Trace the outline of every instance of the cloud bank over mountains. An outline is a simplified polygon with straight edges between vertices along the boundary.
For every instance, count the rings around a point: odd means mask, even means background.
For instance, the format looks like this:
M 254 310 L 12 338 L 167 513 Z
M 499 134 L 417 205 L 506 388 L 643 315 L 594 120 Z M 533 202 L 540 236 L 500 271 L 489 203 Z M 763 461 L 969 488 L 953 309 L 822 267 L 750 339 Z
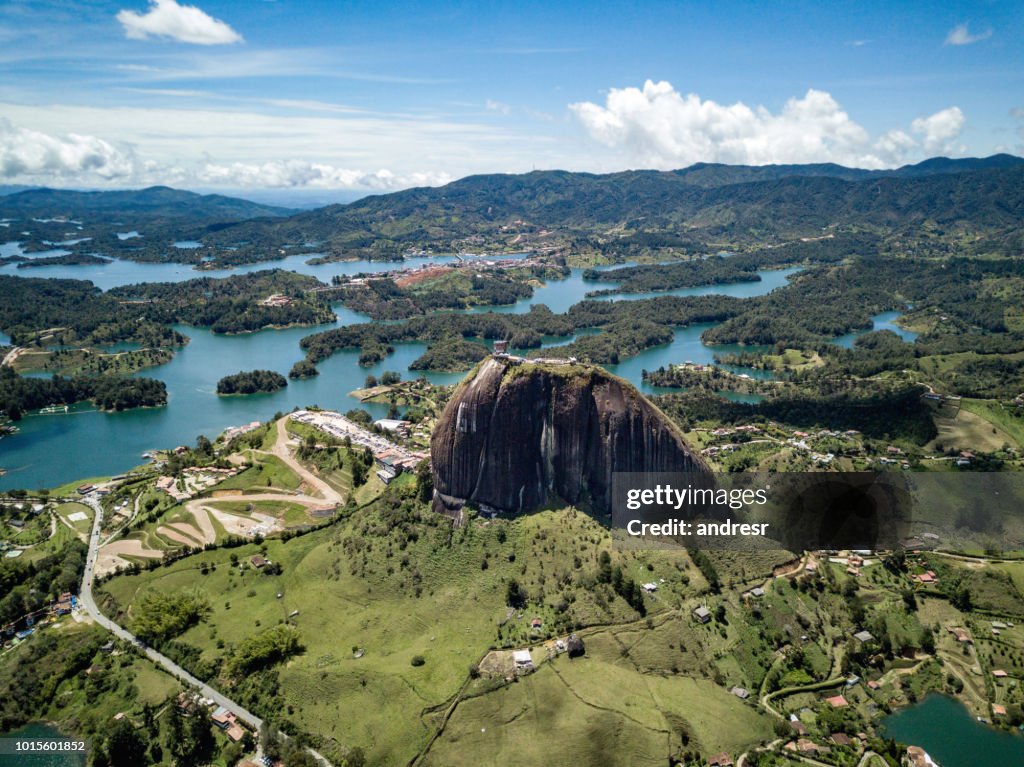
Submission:
M 812 89 L 803 96 L 788 99 L 778 111 L 739 102 L 727 105 L 676 90 L 668 81 L 648 81 L 641 87 L 610 89 L 603 105 L 590 102 L 569 103 L 561 136 L 511 130 L 500 102 L 488 110 L 499 122 L 457 120 L 441 116 L 380 115 L 356 110 L 327 113 L 302 109 L 275 115 L 257 108 L 231 111 L 208 108 L 152 109 L 84 107 L 69 105 L 30 106 L 0 103 L 0 174 L 0 183 L 111 187 L 156 184 L 227 189 L 342 189 L 389 191 L 415 186 L 444 184 L 456 177 L 483 172 L 520 172 L 533 167 L 558 167 L 574 170 L 606 171 L 632 167 L 675 169 L 701 161 L 753 165 L 825 162 L 868 168 L 894 167 L 935 155 L 963 155 L 968 149 L 959 140 L 968 120 L 960 107 L 952 106 L 875 135 L 851 117 L 830 93 Z
M 16 127 L 8 120 L 0 118 L 0 182 L 38 180 L 47 183 L 69 182 L 109 186 L 160 184 L 221 188 L 258 189 L 356 189 L 388 191 L 416 186 L 433 186 L 448 183 L 453 177 L 444 172 L 399 174 L 386 169 L 367 171 L 344 168 L 328 164 L 293 160 L 258 163 L 222 163 L 208 162 L 192 167 L 165 164 L 141 160 L 131 148 L 118 147 L 97 137 L 72 134 L 61 136 Z
M 137 162 L 132 153 L 126 152 L 99 138 L 71 133 L 63 137 L 53 136 L 42 132 L 15 127 L 9 120 L 0 117 L 0 180 L 42 178 L 82 180 L 90 177 L 108 181 L 130 177 L 137 171 Z
M 668 82 L 647 80 L 642 87 L 611 88 L 603 105 L 585 101 L 569 105 L 587 134 L 601 145 L 621 151 L 643 165 L 667 170 L 701 161 L 751 165 L 826 162 L 869 168 L 891 167 L 907 162 L 915 152 L 957 154 L 963 150 L 956 142 L 966 120 L 960 108 L 951 107 L 930 116 L 914 120 L 908 131 L 895 128 L 876 138 L 849 116 L 828 92 L 811 89 L 801 98 L 790 98 L 776 114 L 762 106 L 752 107 L 740 102 L 727 106 L 694 94 L 682 94 Z

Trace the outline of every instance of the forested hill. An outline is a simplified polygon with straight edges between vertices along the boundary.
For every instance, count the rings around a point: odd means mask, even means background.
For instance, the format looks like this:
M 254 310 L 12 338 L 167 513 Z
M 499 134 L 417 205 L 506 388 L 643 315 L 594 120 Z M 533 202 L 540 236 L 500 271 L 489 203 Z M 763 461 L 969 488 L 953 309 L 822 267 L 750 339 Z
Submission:
M 968 158 L 956 159 L 937 157 L 912 165 L 906 165 L 895 169 L 873 170 L 846 167 L 832 163 L 751 166 L 710 163 L 700 163 L 672 172 L 689 184 L 710 188 L 733 184 L 773 180 L 789 177 L 826 177 L 855 181 L 882 177 L 910 178 L 941 174 L 1014 167 L 1024 165 L 1024 158 L 1006 154 L 999 154 L 984 158 Z
M 255 203 L 247 200 L 214 194 L 206 195 L 160 186 L 137 190 L 99 191 L 76 191 L 44 188 L 27 190 L 0 196 L 0 218 L 41 217 L 51 218 L 58 217 L 93 220 L 113 217 L 127 221 L 182 219 L 192 222 L 233 221 L 266 216 L 273 217 L 290 215 L 294 210 Z
M 848 225 L 879 228 L 892 235 L 919 228 L 923 222 L 1002 239 L 1018 228 L 1024 214 L 1024 159 L 999 154 L 983 160 L 951 160 L 940 158 L 893 171 L 873 172 L 828 165 L 750 167 L 702 165 L 679 171 L 630 171 L 601 175 L 555 171 L 471 176 L 439 188 L 417 188 L 306 212 L 285 219 L 244 222 L 202 236 L 205 242 L 263 241 L 296 246 L 313 240 L 337 250 L 390 249 L 448 243 L 454 238 L 500 232 L 502 227 L 555 229 L 561 234 L 604 237 L 611 228 L 628 233 L 673 232 L 697 241 L 720 237 L 738 241 L 775 236 L 787 238 L 820 234 L 823 227 Z

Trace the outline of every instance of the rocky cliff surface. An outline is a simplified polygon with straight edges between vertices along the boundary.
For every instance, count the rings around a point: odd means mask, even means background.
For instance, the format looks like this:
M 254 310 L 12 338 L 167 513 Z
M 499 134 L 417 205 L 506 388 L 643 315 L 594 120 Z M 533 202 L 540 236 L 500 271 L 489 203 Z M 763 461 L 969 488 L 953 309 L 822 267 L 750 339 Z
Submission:
M 705 463 L 691 452 L 677 428 L 632 386 L 596 367 L 577 364 L 542 364 L 489 357 L 457 389 L 434 430 L 431 445 L 436 510 L 456 514 L 466 503 L 479 508 L 509 512 L 530 511 L 552 502 L 589 503 L 599 512 L 609 511 L 613 472 L 661 472 L 706 471 Z

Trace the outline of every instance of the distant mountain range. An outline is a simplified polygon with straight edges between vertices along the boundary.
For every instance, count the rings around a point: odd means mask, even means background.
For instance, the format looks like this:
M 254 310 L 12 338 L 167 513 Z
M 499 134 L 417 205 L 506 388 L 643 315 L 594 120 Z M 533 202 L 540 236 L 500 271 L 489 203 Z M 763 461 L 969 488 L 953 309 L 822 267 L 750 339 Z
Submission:
M 450 247 L 453 240 L 479 235 L 491 244 L 504 227 L 552 230 L 563 242 L 580 237 L 606 241 L 635 233 L 683 236 L 690 242 L 757 241 L 820 234 L 824 227 L 867 228 L 883 236 L 921 236 L 922 225 L 969 234 L 971 239 L 1005 251 L 1021 244 L 1024 219 L 1024 158 L 1001 154 L 986 158 L 937 158 L 891 170 L 873 171 L 828 164 L 741 166 L 702 163 L 674 171 L 641 170 L 602 174 L 555 171 L 470 176 L 441 187 L 415 188 L 300 212 L 220 195 L 203 195 L 161 187 L 132 191 L 73 192 L 38 188 L 0 197 L 0 217 L 61 215 L 92 220 L 157 220 L 174 225 L 174 231 L 219 248 L 243 245 L 258 255 L 282 247 L 390 258 L 411 247 Z
M 1024 221 L 1024 159 L 1007 154 L 981 159 L 935 159 L 889 171 L 869 171 L 828 164 L 775 166 L 738 166 L 699 164 L 678 171 L 627 171 L 602 175 L 561 171 L 538 171 L 520 175 L 498 174 L 470 176 L 441 187 L 413 189 L 367 197 L 347 205 L 334 205 L 275 220 L 254 220 L 220 228 L 202 239 L 227 244 L 239 241 L 269 241 L 278 246 L 317 242 L 319 247 L 340 250 L 442 244 L 456 238 L 495 231 L 515 222 L 587 236 L 602 235 L 610 230 L 683 233 L 692 238 L 762 239 L 767 236 L 819 235 L 823 227 L 850 225 L 877 227 L 894 233 L 932 221 L 942 226 L 997 234 L 1019 229 Z
M 12 191 L 5 194 L 0 189 L 0 217 L 64 217 L 74 219 L 128 219 L 134 221 L 153 219 L 184 219 L 201 222 L 239 220 L 261 217 L 288 216 L 296 210 L 261 204 L 242 199 L 215 194 L 203 195 L 162 186 L 155 186 L 139 190 L 95 191 L 79 191 L 39 188 Z

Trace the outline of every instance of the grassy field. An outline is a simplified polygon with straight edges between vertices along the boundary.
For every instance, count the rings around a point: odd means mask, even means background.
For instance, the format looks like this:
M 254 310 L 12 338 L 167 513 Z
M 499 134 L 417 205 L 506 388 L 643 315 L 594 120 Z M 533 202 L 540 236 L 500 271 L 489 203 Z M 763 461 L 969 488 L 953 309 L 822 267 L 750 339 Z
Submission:
M 75 502 L 71 502 L 60 505 L 56 507 L 56 513 L 79 533 L 88 534 L 91 528 L 93 519 L 93 510 L 87 505 Z M 68 518 L 79 513 L 87 515 L 85 519 L 80 519 L 73 521 Z
M 469 677 L 469 670 L 495 643 L 512 647 L 571 630 L 572 625 L 635 621 L 638 615 L 606 586 L 592 585 L 596 551 L 611 547 L 607 532 L 580 512 L 547 512 L 511 521 L 479 522 L 453 532 L 446 521 L 407 505 L 403 511 L 367 509 L 331 528 L 284 542 L 275 539 L 227 551 L 207 551 L 158 570 L 113 579 L 103 587 L 129 617 L 136 597 L 150 590 L 173 592 L 197 587 L 208 596 L 213 610 L 207 621 L 186 631 L 178 640 L 198 648 L 200 661 L 218 666 L 233 647 L 256 631 L 286 620 L 298 627 L 306 651 L 278 670 L 282 699 L 288 701 L 286 718 L 323 738 L 366 749 L 371 764 L 405 763 L 425 746 L 432 732 L 428 710 L 449 700 Z M 651 601 L 652 614 L 666 611 L 671 604 L 682 604 L 703 582 L 684 554 L 617 554 L 625 572 L 666 578 L 658 603 Z M 278 577 L 228 566 L 230 553 L 243 562 L 260 551 L 284 569 Z M 514 577 L 532 598 L 529 609 L 508 610 L 505 584 Z M 529 624 L 534 615 L 544 618 L 544 631 L 534 634 Z M 657 752 L 664 761 L 666 737 L 660 738 Z M 410 663 L 417 654 L 426 660 L 420 667 Z M 635 665 L 630 673 L 643 679 Z
M 299 477 L 277 456 L 249 451 L 244 455 L 253 461 L 253 465 L 240 473 L 217 484 L 212 490 L 217 491 L 226 490 L 257 491 L 272 488 L 287 490 L 297 490 L 302 482 Z
M 209 507 L 241 516 L 251 516 L 255 514 L 261 514 L 279 519 L 287 528 L 311 523 L 311 519 L 307 513 L 306 509 L 302 504 L 276 501 L 256 501 L 252 502 L 238 501 L 217 501 L 208 503 Z
M 56 352 L 44 350 L 31 350 L 22 354 L 15 360 L 14 367 L 18 372 L 39 371 L 53 372 L 65 375 L 88 374 L 106 374 L 127 375 L 149 367 L 165 364 L 173 358 L 173 352 L 169 349 L 143 349 L 110 353 L 95 349 L 80 348 L 61 350 Z
M 773 579 L 770 568 L 785 558 L 776 553 L 746 560 L 730 555 L 714 558 L 726 590 L 716 595 L 684 551 L 614 551 L 608 531 L 576 509 L 551 510 L 511 519 L 471 519 L 459 529 L 414 500 L 412 477 L 389 486 L 382 499 L 308 535 L 204 552 L 139 575 L 119 575 L 103 585 L 103 609 L 130 625 L 134 603 L 145 593 L 198 593 L 211 607 L 209 616 L 174 639 L 186 666 L 209 676 L 229 694 L 245 695 L 248 707 L 313 736 L 329 756 L 360 746 L 370 765 L 499 763 L 511 760 L 552 765 L 659 764 L 688 748 L 705 756 L 726 750 L 734 759 L 751 745 L 774 739 L 773 721 L 755 705 L 759 691 L 800 688 L 778 698 L 779 710 L 799 711 L 816 735 L 815 724 L 840 665 L 858 652 L 851 634 L 866 627 L 895 651 L 880 665 L 857 671 L 883 681 L 875 693 L 860 685 L 845 692 L 858 709 L 950 684 L 937 665 L 914 661 L 927 626 L 950 673 L 968 676 L 963 698 L 984 703 L 985 687 L 971 681 L 970 658 L 945 629 L 963 624 L 980 637 L 988 627 L 978 616 L 961 615 L 945 601 L 918 593 L 917 612 L 906 607 L 900 593 L 911 585 L 908 577 L 871 564 L 854 580 L 840 563 L 820 562 L 818 575 Z M 942 580 L 963 579 L 981 609 L 1013 615 L 1023 601 L 1013 584 L 1024 578 L 1015 563 L 990 571 L 944 558 L 934 565 Z M 241 680 L 224 675 L 241 643 L 283 621 L 296 627 L 303 650 L 285 662 Z M 1019 647 L 1024 634 L 1003 645 L 984 636 L 979 661 L 1024 674 Z M 657 583 L 656 591 L 630 607 L 602 568 L 602 551 L 624 580 Z M 538 671 L 507 684 L 503 651 L 531 646 Z M 575 631 L 586 644 L 585 658 L 547 657 L 549 641 Z M 282 568 L 279 575 L 254 568 L 248 562 L 258 552 Z M 512 580 L 526 597 L 525 605 L 509 606 Z M 716 617 L 702 625 L 690 613 L 701 604 Z M 729 693 L 734 684 L 752 691 L 747 702 Z M 762 597 L 741 596 L 754 582 L 766 588 Z M 488 656 L 479 678 L 475 666 Z
M 1011 445 L 1024 447 L 1024 409 L 1011 407 L 994 400 L 965 399 L 962 400 L 962 408 L 980 417 L 1001 431 L 1012 439 Z
M 1016 441 L 1009 433 L 987 420 L 987 416 L 973 412 L 970 406 L 965 404 L 955 418 L 936 414 L 934 419 L 939 435 L 925 446 L 925 450 L 939 450 L 939 445 L 943 449 L 967 450 L 989 452 L 1000 450 L 1005 445 L 1013 445 Z
M 70 541 L 76 538 L 75 533 L 62 524 L 57 524 L 54 531 L 54 535 L 41 543 L 25 550 L 17 560 L 22 563 L 29 563 L 58 552 Z
M 643 673 L 622 655 L 615 643 L 589 639 L 587 657 L 570 660 L 564 655 L 516 683 L 462 702 L 422 763 L 428 766 L 462 763 L 499 763 L 518 760 L 530 764 L 561 765 L 662 765 L 668 755 L 684 749 L 684 737 L 688 747 L 706 753 L 725 751 L 736 754 L 771 735 L 770 722 L 751 705 L 745 704 L 708 680 Z

